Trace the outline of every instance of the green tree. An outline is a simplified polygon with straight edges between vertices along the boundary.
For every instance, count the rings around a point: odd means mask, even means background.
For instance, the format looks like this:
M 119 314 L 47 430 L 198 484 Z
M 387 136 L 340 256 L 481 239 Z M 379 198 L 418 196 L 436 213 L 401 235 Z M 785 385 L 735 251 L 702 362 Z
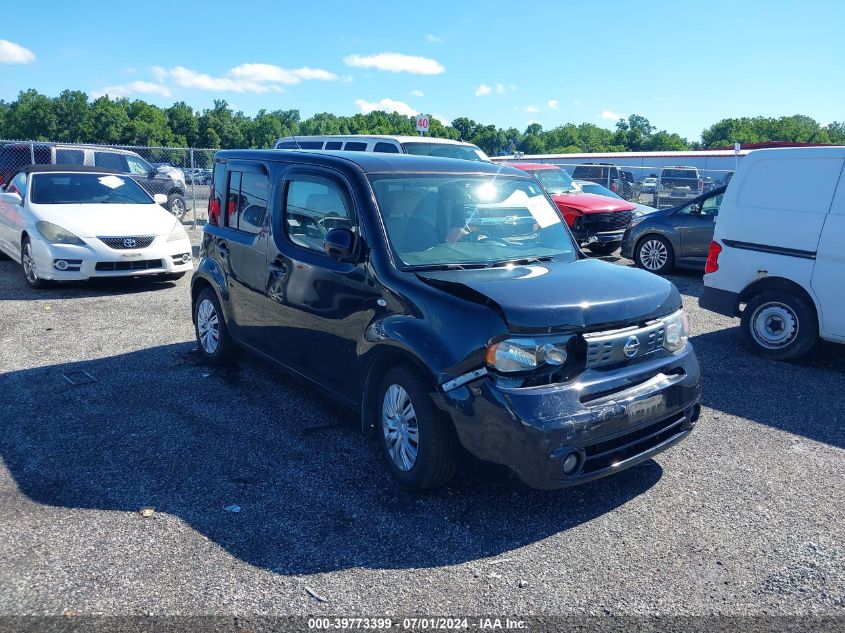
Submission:
M 57 123 L 55 140 L 70 142 L 90 142 L 93 134 L 93 121 L 92 110 L 88 101 L 88 96 L 85 92 L 79 91 L 64 90 L 54 101 L 53 105 Z
M 128 103 L 126 99 L 121 99 L 113 101 L 106 95 L 98 98 L 90 104 L 92 123 L 92 137 L 89 142 L 112 144 L 122 142 L 126 136 L 126 130 L 129 124 Z
M 183 101 L 180 101 L 165 110 L 169 127 L 173 133 L 175 139 L 179 144 L 187 146 L 194 146 L 198 143 L 199 137 L 199 122 L 192 108 Z
M 33 89 L 19 92 L 18 98 L 12 102 L 6 115 L 6 124 L 10 138 L 26 140 L 48 140 L 56 138 L 57 128 L 57 121 L 53 103 L 51 99 Z

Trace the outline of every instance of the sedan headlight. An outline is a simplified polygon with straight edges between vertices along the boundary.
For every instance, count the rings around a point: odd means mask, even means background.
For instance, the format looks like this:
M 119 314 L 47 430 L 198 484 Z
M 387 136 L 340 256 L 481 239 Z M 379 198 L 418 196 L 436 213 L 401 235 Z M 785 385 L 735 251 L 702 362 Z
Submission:
M 177 221 L 171 231 L 167 241 L 169 242 L 173 241 L 177 241 L 188 238 L 188 236 L 181 222 Z
M 508 373 L 532 370 L 542 365 L 560 366 L 565 364 L 568 358 L 567 346 L 569 338 L 564 339 L 552 340 L 526 338 L 508 339 L 490 345 L 486 350 L 485 358 L 488 365 L 500 372 Z
M 81 239 L 71 232 L 59 226 L 49 222 L 44 221 L 40 221 L 35 224 L 37 230 L 47 241 L 53 244 L 78 245 L 86 244 Z
M 687 345 L 689 334 L 689 321 L 688 314 L 682 309 L 662 319 L 665 329 L 664 340 L 663 344 L 665 349 L 671 352 L 675 352 L 681 350 Z

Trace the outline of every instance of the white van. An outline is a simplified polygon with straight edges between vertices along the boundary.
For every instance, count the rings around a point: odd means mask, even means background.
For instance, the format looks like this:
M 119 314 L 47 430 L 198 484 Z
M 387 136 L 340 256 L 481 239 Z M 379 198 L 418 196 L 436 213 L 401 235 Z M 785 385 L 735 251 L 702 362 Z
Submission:
M 724 195 L 708 257 L 701 307 L 730 316 L 741 316 L 741 329 L 750 346 L 770 359 L 784 360 L 796 358 L 808 352 L 818 338 L 845 344 L 845 151 L 845 147 L 814 147 L 752 151 L 744 158 Z
M 313 136 L 289 136 L 278 139 L 274 145 L 274 149 L 297 149 L 359 151 L 390 153 L 401 153 L 490 162 L 489 157 L 474 144 L 448 139 L 420 136 L 370 135 L 315 135 Z

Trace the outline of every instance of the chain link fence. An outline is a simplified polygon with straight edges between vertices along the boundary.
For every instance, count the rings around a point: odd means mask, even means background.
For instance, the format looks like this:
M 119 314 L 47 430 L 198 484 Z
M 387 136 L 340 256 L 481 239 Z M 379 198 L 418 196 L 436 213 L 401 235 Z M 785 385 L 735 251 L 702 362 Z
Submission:
M 207 209 L 210 192 L 212 159 L 216 149 L 154 147 L 121 145 L 72 144 L 44 141 L 21 141 L 0 139 L 0 187 L 4 187 L 17 171 L 29 165 L 38 164 L 77 165 L 90 165 L 125 173 L 151 194 L 164 194 L 167 198 L 166 207 L 184 223 L 190 223 L 195 228 L 207 221 Z

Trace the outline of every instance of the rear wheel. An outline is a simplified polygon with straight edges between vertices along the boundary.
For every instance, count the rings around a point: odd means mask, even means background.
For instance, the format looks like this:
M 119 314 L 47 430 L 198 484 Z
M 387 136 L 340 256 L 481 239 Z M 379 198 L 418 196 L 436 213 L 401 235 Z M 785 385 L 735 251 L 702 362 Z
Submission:
M 47 281 L 39 277 L 33 253 L 32 245 L 29 238 L 25 237 L 22 242 L 21 257 L 21 265 L 26 285 L 31 288 L 36 289 L 42 289 L 48 285 Z
M 757 353 L 774 360 L 791 360 L 808 353 L 818 339 L 818 325 L 815 310 L 807 301 L 798 295 L 783 291 L 766 291 L 752 298 L 746 306 L 742 314 L 741 329 L 746 341 Z
M 380 443 L 394 478 L 407 490 L 420 490 L 434 488 L 444 485 L 453 477 L 456 465 L 456 439 L 452 428 L 435 407 L 428 392 L 426 384 L 417 372 L 406 366 L 399 366 L 388 371 L 382 382 L 380 391 L 379 432 Z
M 635 263 L 639 266 L 651 272 L 661 274 L 671 271 L 674 266 L 674 252 L 672 247 L 668 240 L 658 235 L 649 235 L 640 240 L 635 248 L 634 257 Z
M 200 291 L 195 301 L 194 312 L 195 330 L 199 352 L 206 361 L 213 364 L 222 365 L 230 362 L 236 357 L 237 349 L 229 334 L 216 293 L 211 288 L 207 287 Z
M 595 243 L 591 244 L 588 244 L 587 247 L 593 254 L 600 256 L 606 256 L 611 254 L 616 251 L 620 247 L 619 243 Z

